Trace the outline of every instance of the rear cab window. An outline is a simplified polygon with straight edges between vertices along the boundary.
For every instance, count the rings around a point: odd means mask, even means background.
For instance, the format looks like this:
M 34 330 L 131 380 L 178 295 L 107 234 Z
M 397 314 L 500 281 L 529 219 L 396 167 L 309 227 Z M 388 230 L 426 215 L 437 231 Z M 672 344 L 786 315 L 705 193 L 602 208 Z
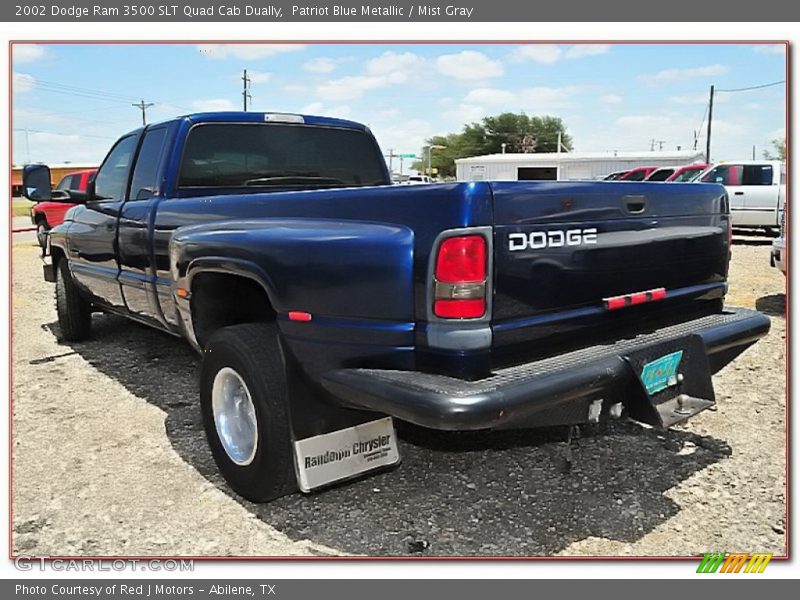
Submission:
M 772 165 L 744 165 L 742 180 L 742 185 L 757 185 L 761 186 L 766 185 L 772 185 L 773 179 L 773 170 Z
M 647 175 L 647 171 L 642 169 L 643 170 L 635 170 L 631 172 L 626 176 L 625 175 L 625 180 L 630 181 L 643 181 Z
M 129 200 L 145 200 L 157 195 L 159 191 L 158 170 L 161 162 L 167 130 L 166 126 L 161 126 L 147 130 L 138 153 L 128 196 Z
M 696 178 L 700 174 L 701 170 L 697 169 L 690 169 L 682 171 L 671 181 L 676 182 L 685 182 L 690 181 Z
M 658 182 L 665 181 L 674 173 L 674 169 L 658 169 L 650 175 L 647 179 L 647 181 L 651 181 Z
M 184 150 L 178 185 L 182 189 L 211 188 L 284 189 L 304 189 L 380 185 L 387 183 L 381 154 L 373 139 L 362 131 L 346 128 L 292 124 L 256 123 L 202 123 L 194 126 L 189 133 Z

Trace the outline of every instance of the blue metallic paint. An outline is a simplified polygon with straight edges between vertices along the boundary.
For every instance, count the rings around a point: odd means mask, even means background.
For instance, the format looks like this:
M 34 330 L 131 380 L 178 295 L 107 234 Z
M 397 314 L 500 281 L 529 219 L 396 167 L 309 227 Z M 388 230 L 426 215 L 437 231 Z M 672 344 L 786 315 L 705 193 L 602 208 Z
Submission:
M 489 368 L 490 349 L 446 350 L 429 347 L 429 268 L 435 240 L 445 229 L 494 227 L 493 347 L 497 348 L 608 323 L 608 315 L 596 302 L 610 291 L 638 291 L 670 279 L 670 299 L 722 297 L 727 265 L 727 200 L 720 186 L 691 184 L 473 182 L 415 186 L 389 186 L 303 191 L 246 192 L 228 189 L 180 190 L 177 181 L 185 139 L 192 126 L 213 122 L 264 123 L 264 113 L 209 113 L 180 118 L 163 124 L 169 131 L 159 170 L 157 195 L 146 201 L 129 200 L 103 212 L 100 203 L 90 203 L 70 213 L 70 220 L 53 231 L 52 241 L 70 257 L 68 245 L 82 238 L 83 252 L 72 265 L 77 274 L 97 267 L 85 282 L 102 277 L 107 288 L 93 290 L 97 296 L 125 294 L 126 306 L 110 298 L 109 303 L 174 334 L 185 334 L 194 344 L 189 301 L 175 296 L 176 287 L 191 289 L 191 277 L 204 270 L 230 272 L 255 279 L 264 287 L 278 315 L 278 324 L 298 362 L 314 374 L 341 367 L 445 370 L 459 375 Z M 599 248 L 574 247 L 513 255 L 506 250 L 505 239 L 508 232 L 571 226 L 600 226 Z M 364 125 L 342 120 L 305 116 L 305 125 L 356 129 L 372 137 Z M 645 276 L 624 264 L 648 255 L 663 271 Z M 646 196 L 645 212 L 635 215 L 625 213 L 625 197 Z M 312 312 L 312 321 L 300 324 L 285 319 L 289 309 Z M 666 248 L 680 258 L 668 271 L 659 253 Z M 116 219 L 119 223 L 119 237 L 98 233 Z M 641 241 L 630 246 L 632 231 L 641 233 Z M 537 272 L 552 274 L 550 282 L 536 276 Z M 669 235 L 674 227 L 681 227 L 681 236 Z M 117 257 L 117 242 L 126 247 Z

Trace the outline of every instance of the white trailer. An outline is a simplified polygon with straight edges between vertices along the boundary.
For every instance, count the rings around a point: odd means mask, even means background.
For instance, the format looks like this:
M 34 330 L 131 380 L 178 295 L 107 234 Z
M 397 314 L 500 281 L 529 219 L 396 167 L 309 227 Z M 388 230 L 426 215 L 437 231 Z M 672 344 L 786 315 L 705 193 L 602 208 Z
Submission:
M 456 179 L 462 181 L 499 180 L 591 180 L 600 179 L 612 172 L 627 170 L 642 166 L 679 166 L 703 162 L 704 155 L 701 151 L 687 150 L 674 151 L 632 152 L 564 152 L 558 153 L 496 154 L 456 159 Z

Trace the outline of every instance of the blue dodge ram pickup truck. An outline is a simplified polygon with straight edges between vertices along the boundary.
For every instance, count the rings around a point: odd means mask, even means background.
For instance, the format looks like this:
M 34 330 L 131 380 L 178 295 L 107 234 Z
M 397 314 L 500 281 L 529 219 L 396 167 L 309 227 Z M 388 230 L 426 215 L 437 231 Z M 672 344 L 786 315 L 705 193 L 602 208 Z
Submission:
M 298 489 L 309 491 L 400 462 L 393 418 L 438 430 L 470 430 L 567 425 L 625 417 L 665 428 L 715 404 L 711 376 L 769 331 L 769 319 L 755 311 L 723 308 L 731 242 L 729 204 L 724 188 L 715 184 L 656 184 L 604 182 L 479 182 L 393 187 L 378 144 L 366 126 L 348 121 L 284 113 L 198 113 L 141 128 L 120 138 L 110 150 L 85 195 L 51 191 L 48 167 L 28 164 L 24 172 L 26 194 L 33 200 L 60 200 L 79 203 L 48 236 L 45 279 L 55 282 L 60 337 L 74 343 L 89 337 L 93 312 L 117 313 L 186 339 L 201 354 L 200 405 L 209 444 L 219 468 L 234 491 L 253 501 L 266 501 Z

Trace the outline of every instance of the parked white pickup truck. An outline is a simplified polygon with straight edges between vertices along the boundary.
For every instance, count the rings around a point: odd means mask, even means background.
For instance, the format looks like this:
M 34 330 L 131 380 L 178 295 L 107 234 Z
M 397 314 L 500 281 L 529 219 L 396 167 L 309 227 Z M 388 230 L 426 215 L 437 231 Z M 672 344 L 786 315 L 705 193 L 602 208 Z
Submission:
M 785 164 L 779 161 L 759 160 L 745 160 L 741 161 L 727 161 L 714 164 L 694 181 L 719 183 L 725 186 L 729 196 L 733 227 L 756 228 L 764 228 L 771 232 L 780 225 L 779 214 L 783 209 L 786 196 L 785 179 Z

